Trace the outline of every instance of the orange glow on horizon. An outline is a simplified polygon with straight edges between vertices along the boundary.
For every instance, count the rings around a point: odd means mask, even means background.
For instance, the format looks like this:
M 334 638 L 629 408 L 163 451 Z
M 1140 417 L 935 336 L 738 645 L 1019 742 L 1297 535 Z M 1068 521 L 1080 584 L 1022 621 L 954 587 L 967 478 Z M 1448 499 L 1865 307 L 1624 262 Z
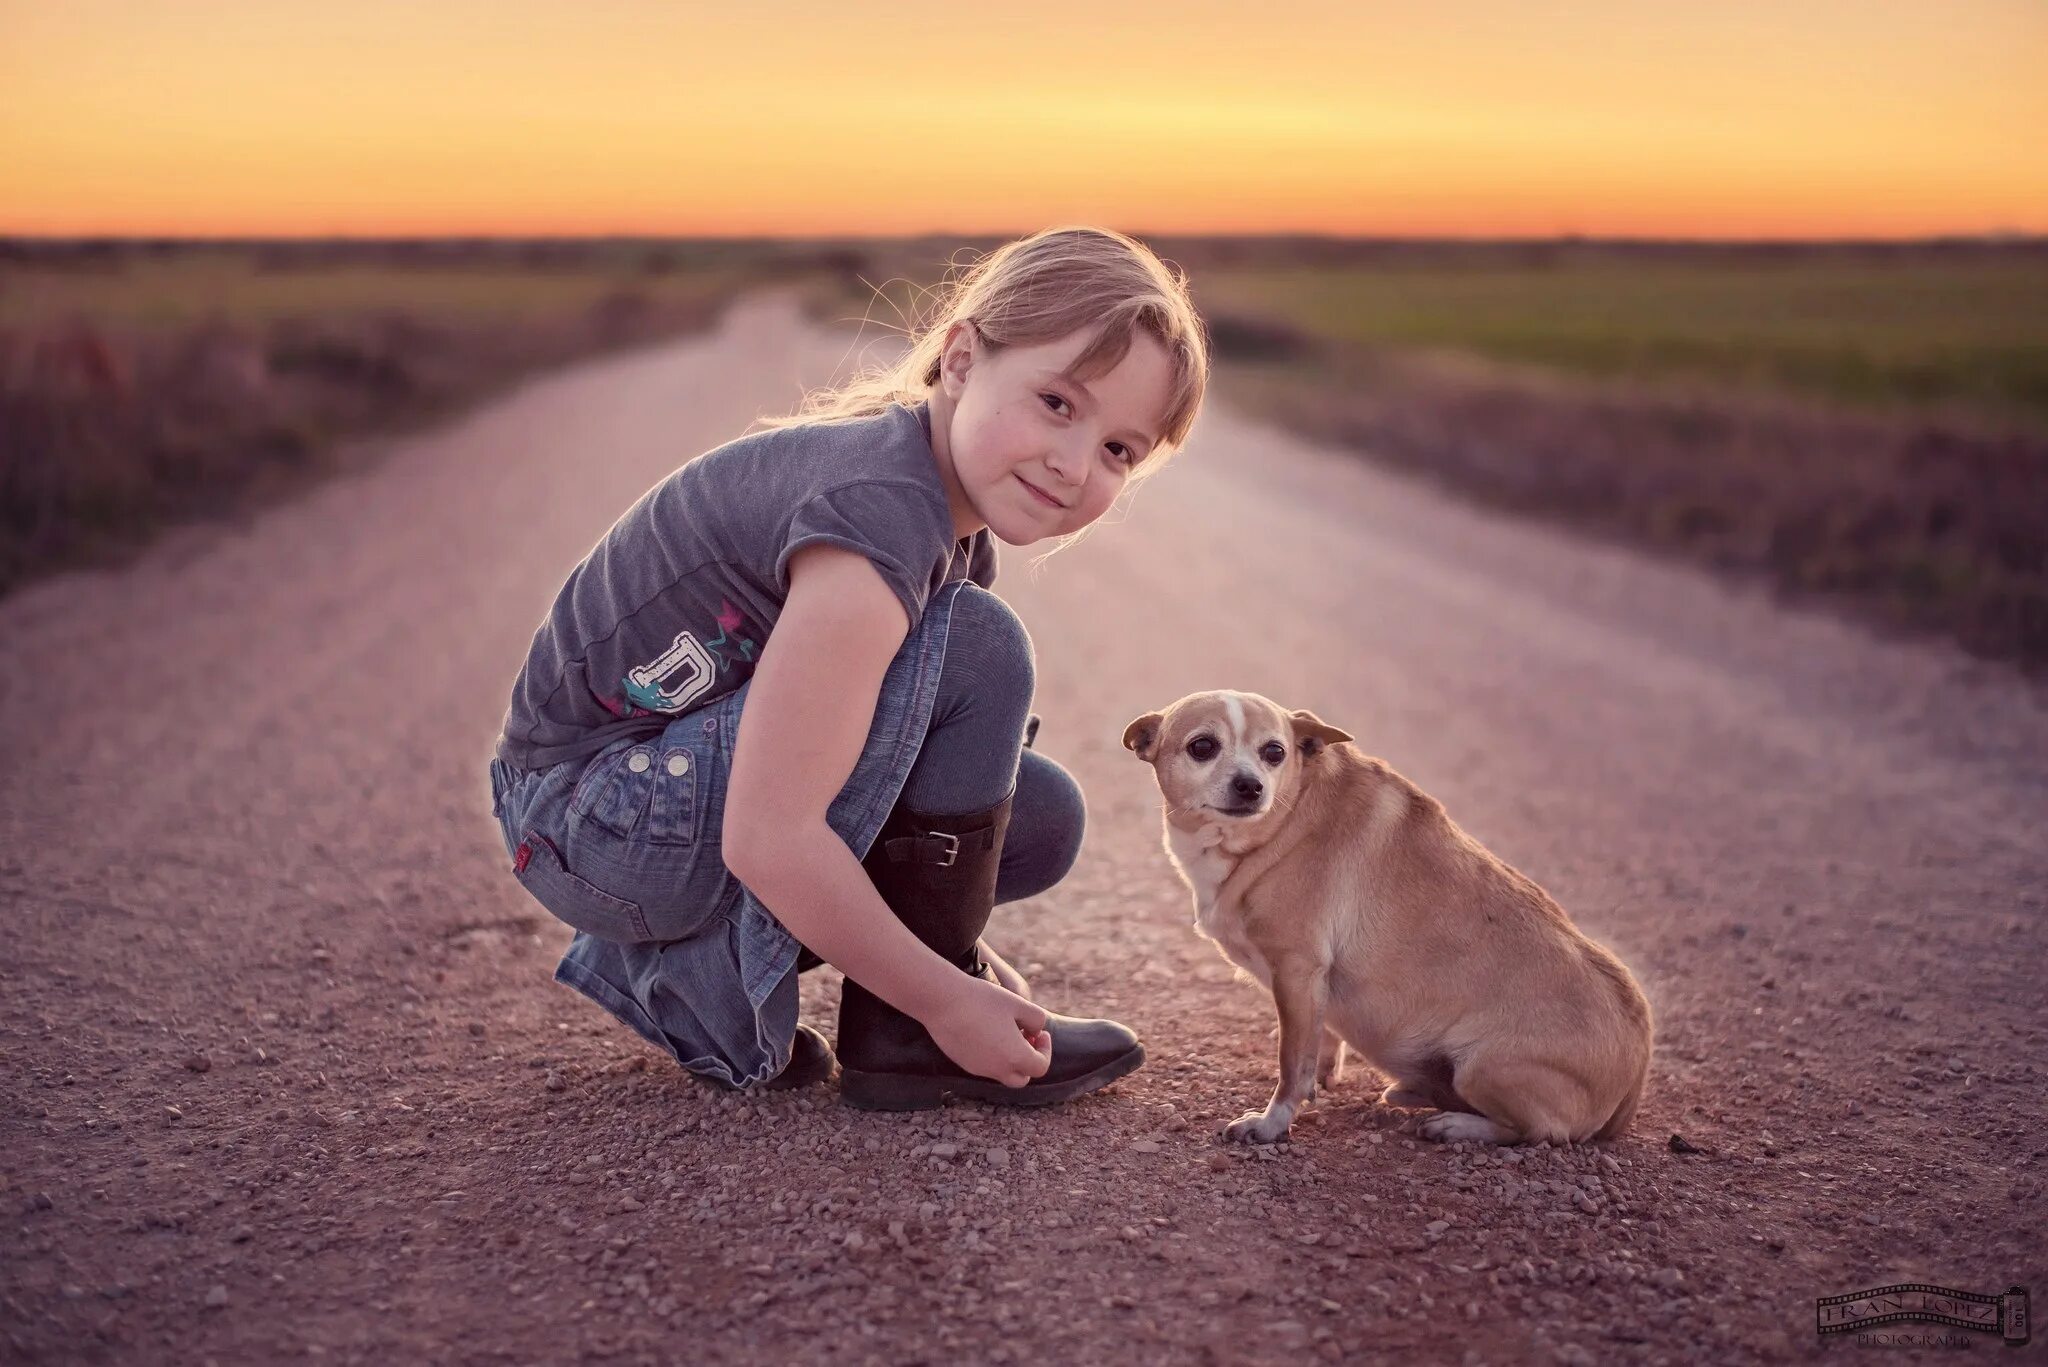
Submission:
M 1429 9 L 1311 3 L 1273 19 L 1210 0 L 1086 7 L 1059 0 L 978 24 L 935 0 L 846 8 L 807 0 L 716 8 L 638 0 L 306 3 L 0 0 L 0 233 L 207 236 L 624 234 L 746 236 L 1009 234 L 1056 222 L 1100 222 L 1143 232 L 1289 232 L 1433 236 L 1907 237 L 1949 232 L 2048 230 L 2048 9 L 2026 0 L 1806 0 L 1796 7 L 1743 0 L 1693 12 L 1606 0 L 1567 6 L 1464 0 Z

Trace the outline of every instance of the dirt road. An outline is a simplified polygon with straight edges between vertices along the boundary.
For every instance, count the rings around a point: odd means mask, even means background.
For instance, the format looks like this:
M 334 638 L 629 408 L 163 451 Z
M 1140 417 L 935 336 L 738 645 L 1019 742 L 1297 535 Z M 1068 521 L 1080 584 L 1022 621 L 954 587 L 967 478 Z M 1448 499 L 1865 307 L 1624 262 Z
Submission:
M 828 376 L 848 348 L 763 296 L 706 338 L 554 376 L 247 527 L 180 534 L 121 573 L 54 579 L 0 604 L 1 1086 L 0 1339 L 11 1362 L 509 1361 L 1278 1362 L 1382 1353 L 1438 1362 L 1754 1361 L 1816 1357 L 1814 1298 L 1903 1280 L 2048 1293 L 2042 919 L 2048 883 L 2048 705 L 2003 672 L 1777 608 L 1697 574 L 1492 517 L 1216 409 L 1127 518 L 1039 567 L 1005 547 L 1000 584 L 1036 637 L 1044 749 L 1081 776 L 1093 817 L 1081 863 L 1057 892 L 999 913 L 992 936 L 1051 1006 L 1118 1014 L 1148 1039 L 1149 1066 L 1108 1093 L 1044 1115 L 959 1106 L 924 1118 L 851 1113 L 826 1089 L 741 1100 L 707 1092 L 548 975 L 567 936 L 511 882 L 488 810 L 484 762 L 527 639 L 565 571 L 647 484 Z M 1272 1084 L 1271 1006 L 1200 940 L 1160 846 L 1155 786 L 1118 737 L 1138 713 L 1206 687 L 1242 687 L 1321 712 L 1419 783 L 1633 965 L 1659 1013 L 1659 1059 L 1633 1135 L 1600 1149 L 1471 1152 L 1427 1145 L 1356 1076 L 1273 1150 L 1225 1149 L 1217 1132 Z M 806 1014 L 830 1027 L 830 974 L 806 986 Z

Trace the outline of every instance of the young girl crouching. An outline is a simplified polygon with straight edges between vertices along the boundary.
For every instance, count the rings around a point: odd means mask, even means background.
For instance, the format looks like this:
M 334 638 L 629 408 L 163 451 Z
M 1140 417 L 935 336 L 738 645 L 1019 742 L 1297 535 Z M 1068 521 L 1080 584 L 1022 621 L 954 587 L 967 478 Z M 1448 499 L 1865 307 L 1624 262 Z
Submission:
M 706 1080 L 731 1088 L 800 1086 L 830 1076 L 834 1049 L 797 1019 L 797 973 L 824 960 L 846 973 L 836 1039 L 842 1097 L 870 1109 L 925 1109 L 953 1095 L 1011 1104 L 1048 1104 L 1095 1090 L 1139 1067 L 1144 1049 L 1122 1024 L 1051 1014 L 1027 999 L 1023 981 L 979 940 L 994 905 L 1044 892 L 1066 873 L 1079 850 L 1085 805 L 1071 775 L 1026 746 L 1034 679 L 1031 639 L 996 594 L 993 538 L 1018 547 L 1077 534 L 1185 442 L 1208 385 L 1207 338 L 1182 276 L 1133 239 L 1100 229 L 1039 232 L 984 257 L 955 285 L 901 362 L 688 462 L 639 498 L 567 578 L 520 671 L 490 769 L 494 806 L 518 882 L 577 933 L 555 973 Z

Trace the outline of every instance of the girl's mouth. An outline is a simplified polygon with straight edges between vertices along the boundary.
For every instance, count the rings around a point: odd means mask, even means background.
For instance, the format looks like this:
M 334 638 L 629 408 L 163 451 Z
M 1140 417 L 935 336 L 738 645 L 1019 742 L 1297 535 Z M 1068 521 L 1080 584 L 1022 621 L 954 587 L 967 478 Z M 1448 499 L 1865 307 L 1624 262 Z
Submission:
M 1065 505 L 1059 502 L 1026 480 L 1020 475 L 1016 475 L 1019 480 L 1037 499 L 1051 507 L 1058 509 L 1064 509 Z

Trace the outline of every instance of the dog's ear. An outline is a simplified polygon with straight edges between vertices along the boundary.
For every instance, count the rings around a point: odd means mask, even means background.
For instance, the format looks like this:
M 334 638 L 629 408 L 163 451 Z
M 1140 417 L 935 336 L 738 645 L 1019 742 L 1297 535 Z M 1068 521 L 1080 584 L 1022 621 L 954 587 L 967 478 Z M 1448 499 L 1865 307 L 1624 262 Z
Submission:
M 1155 758 L 1163 714 L 1153 711 L 1129 723 L 1121 739 L 1125 747 L 1131 750 L 1142 760 L 1150 762 Z
M 1323 722 L 1310 711 L 1297 710 L 1291 713 L 1293 731 L 1298 749 L 1304 757 L 1314 756 L 1327 744 L 1349 742 L 1354 739 L 1349 733 Z

